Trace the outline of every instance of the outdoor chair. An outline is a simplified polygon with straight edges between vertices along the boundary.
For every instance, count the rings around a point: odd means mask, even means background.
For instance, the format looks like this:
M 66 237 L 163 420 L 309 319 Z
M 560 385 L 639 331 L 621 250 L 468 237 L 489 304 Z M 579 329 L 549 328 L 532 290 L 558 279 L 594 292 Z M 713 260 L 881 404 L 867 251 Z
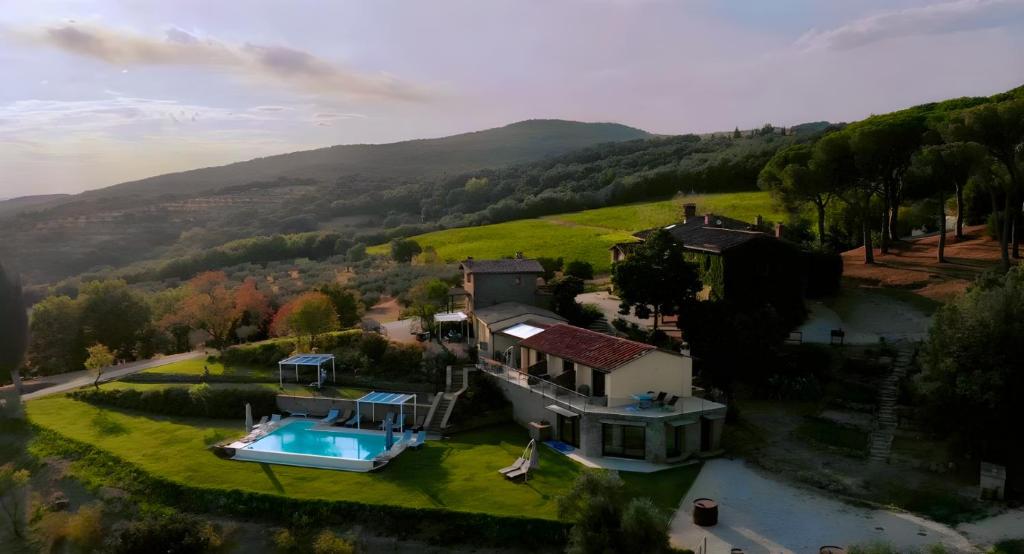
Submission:
M 270 423 L 276 423 L 280 422 L 282 417 L 281 414 L 275 414 L 277 413 L 273 414 L 271 418 Z
M 663 404 L 667 395 L 664 391 L 660 391 L 654 399 L 653 401 L 655 405 L 659 405 Z
M 514 480 L 521 477 L 525 480 L 527 479 L 530 468 L 530 464 L 528 462 L 523 464 L 517 469 L 509 472 L 505 474 L 505 477 L 510 480 Z
M 679 397 L 673 394 L 669 399 L 664 405 L 663 407 L 665 410 L 672 411 L 679 399 Z
M 268 416 L 263 415 L 257 424 L 253 426 L 253 429 L 258 429 L 265 425 L 268 421 Z
M 339 410 L 335 409 L 331 409 L 325 417 L 321 421 L 322 424 L 330 425 L 336 422 L 339 417 Z
M 417 449 L 421 448 L 425 442 L 426 438 L 426 431 L 420 430 L 410 444 L 410 448 Z
M 381 422 L 379 426 L 379 430 L 384 430 L 387 422 L 394 422 L 396 418 L 396 414 L 392 412 L 388 412 L 385 417 Z M 393 423 L 393 425 L 397 425 L 397 423 Z
M 355 427 L 358 422 L 358 413 L 353 410 L 353 415 L 348 419 L 344 421 L 343 426 L 348 427 Z
M 403 433 L 401 441 L 408 445 L 411 443 L 412 439 L 413 433 L 411 429 L 406 429 Z
M 521 457 L 520 457 L 514 461 L 512 465 L 506 467 L 498 470 L 499 474 L 506 475 L 514 471 L 518 471 L 521 467 L 529 461 Z

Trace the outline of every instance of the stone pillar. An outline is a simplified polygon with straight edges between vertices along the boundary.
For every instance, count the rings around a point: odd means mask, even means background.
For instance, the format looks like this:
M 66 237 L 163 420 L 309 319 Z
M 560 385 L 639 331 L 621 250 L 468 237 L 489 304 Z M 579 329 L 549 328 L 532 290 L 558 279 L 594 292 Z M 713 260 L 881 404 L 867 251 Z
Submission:
M 652 463 L 665 463 L 666 441 L 665 424 L 659 420 L 647 423 L 645 431 L 645 460 Z
M 602 425 L 599 420 L 599 416 L 595 414 L 585 414 L 580 416 L 580 449 L 586 457 L 602 457 Z

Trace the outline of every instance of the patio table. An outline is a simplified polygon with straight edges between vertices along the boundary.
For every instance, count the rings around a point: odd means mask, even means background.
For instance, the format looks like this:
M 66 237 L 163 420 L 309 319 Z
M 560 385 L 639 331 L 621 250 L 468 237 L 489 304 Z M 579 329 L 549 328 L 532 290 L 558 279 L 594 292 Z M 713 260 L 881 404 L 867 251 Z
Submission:
M 648 409 L 652 407 L 652 402 L 654 398 L 654 395 L 650 393 L 641 393 L 632 395 L 632 398 L 636 401 L 637 409 Z

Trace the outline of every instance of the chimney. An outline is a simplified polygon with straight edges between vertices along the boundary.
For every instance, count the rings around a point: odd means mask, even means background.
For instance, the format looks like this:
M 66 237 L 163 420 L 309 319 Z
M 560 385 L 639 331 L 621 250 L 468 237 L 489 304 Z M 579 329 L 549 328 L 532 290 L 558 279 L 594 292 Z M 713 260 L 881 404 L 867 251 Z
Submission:
M 714 215 L 710 213 L 708 213 L 704 215 L 704 225 L 711 226 L 709 225 L 714 225 Z
M 777 223 L 775 227 L 775 237 L 778 238 L 783 238 L 783 236 L 785 229 L 784 225 L 781 223 Z
M 696 208 L 697 208 L 695 203 L 686 203 L 683 205 L 684 211 L 684 223 L 695 217 L 696 217 Z
M 762 216 L 758 214 L 755 218 L 754 222 L 754 226 L 758 228 L 762 227 L 764 222 Z

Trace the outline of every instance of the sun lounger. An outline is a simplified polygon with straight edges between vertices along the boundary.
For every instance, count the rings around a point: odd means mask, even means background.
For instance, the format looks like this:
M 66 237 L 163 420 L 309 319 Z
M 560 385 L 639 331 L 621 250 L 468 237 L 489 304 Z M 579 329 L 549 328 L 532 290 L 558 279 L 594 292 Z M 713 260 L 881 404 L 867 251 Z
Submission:
M 517 479 L 521 477 L 526 479 L 530 470 L 530 463 L 525 463 L 519 468 L 515 470 L 509 472 L 505 474 L 505 477 L 510 480 Z
M 413 435 L 413 431 L 410 429 L 406 429 L 403 433 L 401 441 L 408 445 L 411 443 Z
M 655 405 L 660 405 L 664 402 L 666 397 L 666 393 L 664 391 L 660 391 L 654 399 L 653 401 Z
M 354 412 L 353 411 L 353 415 L 348 419 L 344 421 L 343 426 L 348 427 L 352 427 L 356 425 L 358 421 L 358 413 Z
M 270 423 L 275 423 L 280 422 L 282 417 L 281 414 L 273 414 L 271 418 Z
M 422 447 L 425 441 L 426 435 L 426 431 L 420 430 L 416 435 L 412 442 L 409 444 L 409 448 L 418 449 Z
M 253 429 L 258 429 L 263 426 L 267 423 L 269 418 L 268 417 L 268 416 L 263 415 L 257 424 L 253 426 Z
M 331 409 L 325 417 L 321 419 L 321 423 L 329 425 L 334 423 L 339 417 L 339 411 L 336 409 Z
M 679 401 L 679 397 L 674 395 L 669 398 L 669 400 L 664 404 L 663 409 L 670 411 L 674 410 L 674 406 Z
M 506 475 L 514 471 L 520 470 L 528 461 L 520 456 L 512 465 L 498 470 L 499 474 Z

